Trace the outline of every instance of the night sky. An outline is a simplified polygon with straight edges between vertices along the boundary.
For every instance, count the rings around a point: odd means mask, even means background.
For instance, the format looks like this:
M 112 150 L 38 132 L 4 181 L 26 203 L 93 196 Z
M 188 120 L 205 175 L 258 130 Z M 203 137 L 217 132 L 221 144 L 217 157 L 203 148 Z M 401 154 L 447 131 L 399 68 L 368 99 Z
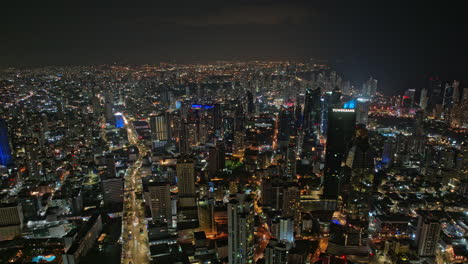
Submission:
M 31 6 L 25 2 L 19 2 L 18 6 L 2 7 L 0 18 L 0 66 L 73 65 L 101 64 L 114 62 L 135 64 L 167 62 L 172 61 L 181 63 L 208 62 L 219 60 L 282 59 L 306 59 L 311 57 L 325 59 L 348 79 L 360 83 L 371 75 L 378 79 L 383 90 L 388 93 L 397 93 L 409 88 L 420 88 L 429 74 L 437 74 L 443 79 L 467 79 L 468 71 L 468 11 L 453 1 L 438 1 L 436 6 L 430 1 L 383 1 L 295 1 L 239 1 L 219 0 L 215 1 L 171 1 L 165 4 L 153 2 L 152 6 L 138 7 L 134 6 L 113 4 L 99 7 L 78 7 L 63 1 L 55 5 L 48 5 L 43 1 Z M 465 81 L 462 86 L 468 87 Z

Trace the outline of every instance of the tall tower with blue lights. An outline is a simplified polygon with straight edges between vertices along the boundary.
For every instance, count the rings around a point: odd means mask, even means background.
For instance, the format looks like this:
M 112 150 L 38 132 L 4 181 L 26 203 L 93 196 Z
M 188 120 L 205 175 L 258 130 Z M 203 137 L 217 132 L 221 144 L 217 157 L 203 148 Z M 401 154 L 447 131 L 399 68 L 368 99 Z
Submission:
M 8 129 L 6 121 L 4 119 L 0 119 L 0 165 L 6 166 L 10 164 L 12 160 L 11 150 L 10 147 L 8 137 Z

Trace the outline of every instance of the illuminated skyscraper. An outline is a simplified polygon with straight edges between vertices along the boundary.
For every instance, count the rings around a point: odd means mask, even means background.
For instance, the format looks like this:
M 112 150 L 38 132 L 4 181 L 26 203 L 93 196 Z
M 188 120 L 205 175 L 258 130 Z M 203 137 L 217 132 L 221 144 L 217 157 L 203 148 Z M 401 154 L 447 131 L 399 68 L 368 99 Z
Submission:
M 274 239 L 270 240 L 268 245 L 265 250 L 265 264 L 280 264 L 287 263 L 288 248 L 286 244 L 282 242 L 278 242 L 278 240 Z
M 420 100 L 419 105 L 421 108 L 422 109 L 426 109 L 428 102 L 428 90 L 424 88 L 424 89 L 421 90 L 420 96 Z
M 343 199 L 347 207 L 349 213 L 353 216 L 362 216 L 368 214 L 369 197 L 371 197 L 372 187 L 371 187 L 374 181 L 374 172 L 373 155 L 371 147 L 369 143 L 368 132 L 364 125 L 360 124 L 356 126 L 356 132 L 347 156 L 346 163 L 347 166 L 344 180 L 342 186 L 349 186 L 349 191 L 342 193 Z
M 22 206 L 17 204 L 0 204 L 0 241 L 11 240 L 21 235 L 21 230 L 23 226 L 23 222 L 24 218 L 23 213 Z
M 218 144 L 215 147 L 211 147 L 209 151 L 208 168 L 208 172 L 212 175 L 213 175 L 224 168 L 225 166 L 225 151 L 224 144 L 220 143 L 216 143 Z
M 194 160 L 186 156 L 178 159 L 177 162 L 176 169 L 178 180 L 179 188 L 179 196 L 195 196 L 195 184 L 194 165 Z
M 1 165 L 5 166 L 10 164 L 12 160 L 11 150 L 10 147 L 8 135 L 8 128 L 5 120 L 1 119 L 0 120 L 0 165 Z
M 368 99 L 363 98 L 359 98 L 357 99 L 356 108 L 356 124 L 362 124 L 366 126 L 367 126 L 368 122 L 369 102 L 371 101 Z
M 254 213 L 253 198 L 245 194 L 237 194 L 233 200 L 232 198 L 228 204 L 228 258 L 230 264 L 254 264 L 254 252 L 255 246 L 254 231 L 255 227 L 254 222 Z
M 329 199 L 335 199 L 338 197 L 340 186 L 340 180 L 342 176 L 342 164 L 344 161 L 348 150 L 349 144 L 354 134 L 355 126 L 355 109 L 333 108 L 329 110 L 328 121 L 327 141 L 326 146 L 324 190 L 323 197 Z
M 167 116 L 163 113 L 159 113 L 161 114 L 150 116 L 150 124 L 152 136 L 153 140 L 166 141 L 169 139 L 168 123 Z
M 279 149 L 282 151 L 287 148 L 290 142 L 290 136 L 295 136 L 294 129 L 294 111 L 293 107 L 289 108 L 282 107 L 279 114 L 279 122 L 278 137 Z
M 304 114 L 304 129 L 308 134 L 315 132 L 320 124 L 321 97 L 321 88 L 319 87 L 313 90 L 309 88 L 306 91 L 305 95 Z
M 170 184 L 163 182 L 153 182 L 148 185 L 149 198 L 150 198 L 149 203 L 153 221 L 160 221 L 168 224 L 168 226 L 172 226 L 171 222 L 172 218 L 172 213 L 170 191 Z
M 427 257 L 430 256 L 434 256 L 436 251 L 437 245 L 438 245 L 441 233 L 441 223 L 437 218 L 430 215 L 425 212 L 420 212 L 417 219 L 417 223 L 415 237 L 416 242 L 418 249 L 418 255 Z
M 195 165 L 193 159 L 187 156 L 183 156 L 177 160 L 176 169 L 178 188 L 178 193 L 180 205 L 182 207 L 192 207 L 196 206 L 195 199 L 196 194 L 195 187 Z
M 118 113 L 117 113 L 114 115 L 115 119 L 115 124 L 116 128 L 120 128 L 124 127 L 124 122 L 122 114 Z

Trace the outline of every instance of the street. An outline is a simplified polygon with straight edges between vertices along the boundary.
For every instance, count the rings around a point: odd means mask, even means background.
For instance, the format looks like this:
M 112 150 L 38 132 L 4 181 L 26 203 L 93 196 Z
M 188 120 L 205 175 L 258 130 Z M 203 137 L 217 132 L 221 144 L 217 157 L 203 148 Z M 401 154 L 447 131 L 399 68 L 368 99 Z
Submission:
M 142 193 L 143 191 L 141 179 L 142 179 L 141 167 L 144 155 L 147 153 L 148 149 L 139 140 L 133 125 L 123 116 L 127 130 L 129 143 L 138 147 L 140 155 L 134 163 L 127 171 L 125 175 L 125 187 L 123 216 L 122 229 L 123 227 L 122 236 L 123 241 L 122 258 L 121 263 L 126 264 L 130 263 L 134 264 L 137 263 L 139 264 L 150 263 L 149 248 L 145 218 L 144 206 L 142 206 L 143 200 L 137 197 L 136 193 Z

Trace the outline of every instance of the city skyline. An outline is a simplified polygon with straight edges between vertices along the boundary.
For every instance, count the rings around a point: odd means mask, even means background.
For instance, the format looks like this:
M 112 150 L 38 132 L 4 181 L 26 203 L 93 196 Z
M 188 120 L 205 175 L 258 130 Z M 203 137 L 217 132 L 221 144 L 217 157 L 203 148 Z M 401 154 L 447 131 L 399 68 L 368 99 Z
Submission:
M 254 0 L 208 1 L 174 1 L 143 6 L 98 4 L 84 7 L 67 2 L 29 5 L 10 3 L 0 18 L 0 224 L 0 263 L 46 264 L 467 264 L 468 256 L 468 78 L 466 22 L 463 9 L 453 3 L 431 4 L 359 1 Z

